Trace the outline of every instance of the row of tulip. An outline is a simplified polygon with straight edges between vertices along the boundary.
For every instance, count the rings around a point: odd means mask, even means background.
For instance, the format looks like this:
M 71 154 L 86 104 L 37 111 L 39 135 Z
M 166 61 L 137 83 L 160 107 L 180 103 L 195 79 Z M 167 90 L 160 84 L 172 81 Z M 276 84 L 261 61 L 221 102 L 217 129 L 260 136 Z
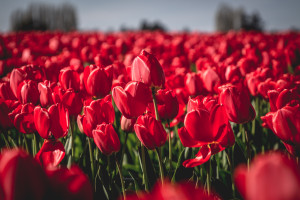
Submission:
M 297 162 L 300 151 L 300 38 L 298 33 L 267 34 L 251 32 L 202 34 L 198 33 L 131 32 L 115 33 L 95 33 L 26 32 L 2 34 L 0 38 L 0 120 L 1 133 L 0 180 L 0 199 L 44 199 L 48 198 L 89 199 L 100 197 L 108 199 L 122 198 L 135 199 L 194 199 L 196 194 L 200 199 L 231 199 L 235 198 L 256 199 L 300 199 L 300 169 Z

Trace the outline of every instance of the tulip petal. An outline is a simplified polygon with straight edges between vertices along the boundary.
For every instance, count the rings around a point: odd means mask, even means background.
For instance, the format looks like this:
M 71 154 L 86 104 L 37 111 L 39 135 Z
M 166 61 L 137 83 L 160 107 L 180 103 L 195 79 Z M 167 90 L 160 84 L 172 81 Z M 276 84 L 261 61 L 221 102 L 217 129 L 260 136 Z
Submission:
M 49 135 L 50 123 L 50 118 L 49 114 L 47 110 L 38 106 L 34 109 L 34 123 L 37 131 L 42 138 L 47 139 L 48 139 Z
M 197 166 L 202 164 L 206 162 L 210 159 L 211 155 L 211 151 L 210 146 L 209 148 L 206 144 L 204 147 L 203 145 L 197 154 L 196 153 L 196 158 L 191 159 L 187 160 L 186 159 L 183 163 L 183 166 L 189 168 Z
M 182 146 L 189 147 L 199 147 L 204 145 L 205 143 L 198 141 L 192 138 L 189 134 L 185 127 L 183 127 L 178 130 L 178 134 L 182 144 L 184 145 Z
M 236 186 L 238 190 L 244 199 L 246 196 L 246 185 L 247 171 L 248 171 L 246 166 L 242 165 L 240 166 L 238 166 L 234 173 L 234 181 Z
M 56 166 L 61 162 L 65 155 L 65 150 L 63 144 L 58 140 L 45 140 L 43 145 L 40 150 L 36 155 L 35 158 L 42 166 L 47 167 Z

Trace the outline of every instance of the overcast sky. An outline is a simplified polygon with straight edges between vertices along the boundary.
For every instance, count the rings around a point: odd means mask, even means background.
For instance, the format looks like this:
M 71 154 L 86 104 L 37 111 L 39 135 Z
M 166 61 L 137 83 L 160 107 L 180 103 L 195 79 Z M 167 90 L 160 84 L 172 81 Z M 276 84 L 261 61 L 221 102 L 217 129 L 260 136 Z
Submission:
M 246 13 L 250 14 L 256 11 L 259 13 L 264 22 L 266 30 L 285 30 L 294 27 L 300 28 L 300 0 L 239 0 L 149 0 L 70 0 L 66 1 L 56 0 L 42 0 L 38 1 L 28 0 L 0 0 L 0 31 L 5 32 L 10 30 L 10 18 L 11 12 L 17 9 L 25 10 L 31 2 L 43 2 L 52 5 L 58 6 L 65 2 L 72 4 L 77 9 L 78 23 L 79 30 L 103 30 L 101 31 L 113 30 L 118 31 L 122 25 L 131 28 L 138 28 L 142 19 L 146 19 L 150 22 L 159 21 L 170 31 L 179 31 L 187 28 L 193 30 L 209 32 L 215 30 L 214 21 L 216 11 L 221 3 L 226 3 L 235 8 L 243 7 Z

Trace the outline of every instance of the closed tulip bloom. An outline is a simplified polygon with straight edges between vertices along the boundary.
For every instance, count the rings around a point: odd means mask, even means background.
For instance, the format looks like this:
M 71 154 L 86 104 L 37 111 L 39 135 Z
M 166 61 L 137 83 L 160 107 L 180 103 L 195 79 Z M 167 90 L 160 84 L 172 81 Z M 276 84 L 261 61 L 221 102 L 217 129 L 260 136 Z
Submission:
M 41 148 L 37 154 L 35 155 L 35 159 L 41 166 L 48 167 L 54 167 L 58 165 L 61 162 L 65 155 L 65 150 L 63 144 L 58 140 L 44 140 L 44 142 Z
M 33 103 L 35 106 L 39 101 L 39 93 L 37 83 L 34 81 L 28 80 L 26 80 L 19 84 L 18 89 L 18 93 L 17 91 L 18 96 L 17 96 L 20 102 L 24 104 L 29 103 Z
M 103 154 L 107 155 L 111 155 L 113 152 L 117 152 L 119 151 L 121 147 L 119 138 L 112 125 L 113 124 L 102 123 L 101 125 L 97 125 L 97 128 L 93 130 L 92 134 L 93 134 L 94 141 L 97 146 Z
M 109 94 L 110 90 L 111 90 L 113 75 L 113 68 L 111 65 L 105 68 L 101 68 L 97 66 L 93 65 L 89 65 L 91 66 L 86 67 L 84 71 L 84 82 L 86 90 L 88 94 L 96 97 L 101 98 Z
M 163 70 L 160 64 L 153 54 L 152 56 L 152 54 L 144 50 L 142 50 L 141 54 L 135 58 L 132 64 L 131 73 L 133 82 L 134 81 L 138 81 L 142 82 L 148 86 L 158 88 L 163 88 L 165 84 L 165 75 Z
M 80 87 L 80 77 L 78 73 L 78 72 L 75 71 L 68 67 L 65 68 L 61 70 L 60 71 L 59 78 L 59 82 L 63 89 L 66 90 L 71 88 L 75 90 L 75 91 L 79 91 Z
M 63 137 L 64 137 L 68 134 L 69 124 L 69 115 L 68 111 L 62 104 L 58 103 L 53 105 L 48 108 L 48 110 L 39 106 L 35 107 L 34 112 L 34 121 L 36 129 L 42 138 L 46 139 L 50 139 L 54 137 L 56 139 Z
M 122 115 L 120 123 L 121 125 L 121 129 L 126 132 L 133 132 L 134 130 L 134 125 L 136 121 L 136 118 L 133 118 L 129 119 L 123 116 Z
M 72 89 L 68 89 L 64 94 L 62 97 L 61 101 L 64 106 L 68 109 L 70 116 L 76 116 L 81 112 L 83 105 L 82 98 L 80 93 L 76 92 Z
M 87 105 L 83 107 L 83 115 L 78 115 L 77 119 L 77 123 L 80 131 L 84 133 L 89 137 L 93 137 L 92 133 L 93 129 L 96 129 L 96 127 L 104 122 L 107 123 L 112 123 L 114 122 L 115 114 L 112 104 L 111 94 L 105 97 L 106 98 L 90 101 Z
M 235 85 L 225 85 L 220 87 L 219 88 L 220 92 L 219 96 L 219 100 L 222 105 L 224 106 L 228 119 L 233 122 L 239 124 L 246 123 L 254 119 L 256 115 L 255 111 L 252 105 L 250 100 L 250 96 L 247 90 L 241 87 L 239 87 Z
M 160 121 L 158 121 L 153 117 L 152 116 L 147 114 L 148 115 L 141 115 L 137 120 L 135 126 L 134 124 L 134 129 L 137 136 L 144 146 L 149 149 L 152 150 L 156 148 L 160 147 L 164 145 L 167 139 L 167 134 L 163 126 Z
M 124 89 L 120 86 L 114 87 L 112 91 L 112 95 L 114 99 L 116 105 L 122 114 L 127 118 L 136 118 L 140 115 L 144 113 L 146 111 L 146 107 L 151 100 L 152 100 L 150 90 L 144 83 L 140 82 L 131 81 L 126 85 Z
M 246 166 L 238 166 L 234 173 L 234 178 L 237 188 L 243 197 L 247 200 L 269 200 L 296 199 L 300 199 L 300 170 L 295 160 L 290 159 L 286 156 L 278 152 L 269 153 L 257 156 L 251 164 L 249 170 L 248 170 Z
M 46 81 L 38 83 L 38 88 L 40 95 L 40 103 L 42 107 L 46 107 L 51 105 L 54 104 L 53 96 L 54 96 L 57 94 L 53 94 L 53 92 L 51 88 L 51 84 L 50 81 L 46 80 Z
M 9 82 L 0 82 L 0 98 L 4 100 L 15 100 L 16 98 L 13 93 L 9 84 Z
M 209 68 L 202 73 L 202 78 L 204 85 L 205 89 L 209 92 L 213 92 L 217 91 L 217 88 L 220 84 L 221 80 L 219 76 L 216 72 L 216 71 L 211 68 Z
M 187 73 L 185 79 L 185 87 L 188 92 L 190 96 L 200 95 L 201 91 L 202 93 L 204 88 L 201 76 L 201 73 Z

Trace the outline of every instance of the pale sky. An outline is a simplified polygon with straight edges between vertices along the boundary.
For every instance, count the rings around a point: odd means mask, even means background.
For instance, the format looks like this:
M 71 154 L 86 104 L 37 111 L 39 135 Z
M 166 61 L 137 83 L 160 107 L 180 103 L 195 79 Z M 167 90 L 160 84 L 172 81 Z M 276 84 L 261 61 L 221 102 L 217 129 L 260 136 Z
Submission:
M 25 10 L 31 2 L 42 2 L 53 5 L 58 6 L 65 2 L 72 4 L 77 9 L 78 23 L 79 30 L 99 30 L 104 31 L 111 30 L 118 31 L 122 25 L 135 29 L 139 27 L 141 20 L 145 19 L 150 22 L 159 21 L 170 31 L 179 31 L 187 28 L 192 31 L 201 31 L 210 32 L 215 30 L 215 13 L 221 3 L 226 3 L 235 8 L 243 7 L 247 14 L 252 14 L 255 10 L 259 13 L 265 24 L 265 30 L 286 30 L 292 27 L 296 27 L 300 28 L 300 0 L 253 0 L 249 1 L 245 0 L 89 0 L 70 0 L 66 1 L 56 0 L 42 0 L 38 1 L 28 0 L 0 0 L 0 32 L 5 32 L 10 30 L 10 18 L 11 12 L 17 9 Z

